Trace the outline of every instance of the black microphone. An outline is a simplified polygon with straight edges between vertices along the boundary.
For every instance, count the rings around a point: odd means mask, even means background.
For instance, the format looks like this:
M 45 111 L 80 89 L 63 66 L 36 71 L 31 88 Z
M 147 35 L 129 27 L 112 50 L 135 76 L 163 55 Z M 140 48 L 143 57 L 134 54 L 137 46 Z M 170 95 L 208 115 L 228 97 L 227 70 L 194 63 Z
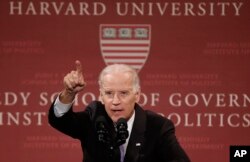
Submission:
M 108 142 L 109 144 L 109 137 L 107 127 L 107 122 L 105 118 L 103 117 L 105 116 L 98 116 L 95 123 L 96 133 L 97 131 L 98 140 L 99 142 L 107 144 Z
M 116 134 L 115 130 L 113 133 L 114 134 L 113 136 L 111 131 L 110 133 L 111 130 L 108 128 L 110 128 L 106 119 L 104 116 L 98 116 L 95 123 L 95 127 L 97 134 L 98 141 L 103 144 L 108 149 L 102 151 L 107 151 L 107 154 L 110 160 L 108 161 L 120 161 L 119 152 L 117 152 L 115 136 Z
M 128 128 L 126 119 L 122 118 L 121 118 L 117 121 L 116 125 L 116 129 L 117 133 L 116 138 L 116 145 L 119 146 L 125 143 L 127 138 L 128 138 L 128 134 L 129 136 L 128 132 L 127 128 Z

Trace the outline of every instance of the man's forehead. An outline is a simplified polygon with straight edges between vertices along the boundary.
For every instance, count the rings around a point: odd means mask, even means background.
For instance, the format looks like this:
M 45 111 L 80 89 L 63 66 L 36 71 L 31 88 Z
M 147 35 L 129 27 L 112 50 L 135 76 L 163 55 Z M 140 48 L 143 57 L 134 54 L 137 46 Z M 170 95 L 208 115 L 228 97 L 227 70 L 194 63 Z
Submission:
M 132 89 L 133 87 L 133 77 L 132 79 L 131 75 L 124 73 L 126 74 L 122 73 L 112 73 L 104 75 L 101 83 L 101 88 L 112 90 L 118 91 L 123 90 Z

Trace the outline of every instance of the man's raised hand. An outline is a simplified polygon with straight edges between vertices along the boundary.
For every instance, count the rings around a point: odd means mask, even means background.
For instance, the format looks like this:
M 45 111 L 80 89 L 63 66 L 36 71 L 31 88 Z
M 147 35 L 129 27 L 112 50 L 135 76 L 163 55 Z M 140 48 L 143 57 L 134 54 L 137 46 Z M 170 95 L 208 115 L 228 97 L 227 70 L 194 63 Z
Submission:
M 68 103 L 73 101 L 76 94 L 81 91 L 85 87 L 86 83 L 85 84 L 84 78 L 82 72 L 82 66 L 80 61 L 78 60 L 75 61 L 76 68 L 77 69 L 73 70 L 64 77 L 63 81 L 64 85 L 64 89 L 60 96 L 60 100 L 64 103 Z

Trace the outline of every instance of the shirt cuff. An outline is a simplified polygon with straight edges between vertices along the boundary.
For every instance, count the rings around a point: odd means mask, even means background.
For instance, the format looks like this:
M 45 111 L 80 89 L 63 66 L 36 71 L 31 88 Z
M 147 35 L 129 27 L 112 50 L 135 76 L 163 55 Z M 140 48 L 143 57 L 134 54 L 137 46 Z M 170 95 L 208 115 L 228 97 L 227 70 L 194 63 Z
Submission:
M 58 96 L 55 101 L 54 104 L 54 113 L 56 117 L 61 117 L 66 113 L 67 113 L 72 106 L 73 102 L 69 104 L 65 104 L 63 103 L 59 100 L 59 96 Z

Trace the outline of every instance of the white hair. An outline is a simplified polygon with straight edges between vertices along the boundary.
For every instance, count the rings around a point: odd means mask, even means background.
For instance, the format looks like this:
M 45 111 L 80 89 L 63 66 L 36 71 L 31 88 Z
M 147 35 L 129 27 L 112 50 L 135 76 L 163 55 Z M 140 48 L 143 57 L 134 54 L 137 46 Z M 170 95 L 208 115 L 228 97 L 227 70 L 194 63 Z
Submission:
M 123 73 L 127 72 L 131 74 L 133 83 L 133 90 L 138 91 L 140 88 L 140 82 L 139 77 L 136 71 L 131 66 L 124 64 L 111 64 L 113 65 L 109 65 L 104 68 L 101 72 L 99 76 L 99 81 L 98 79 L 99 87 L 102 88 L 103 81 L 103 77 L 108 74 L 117 73 L 117 72 L 119 73 Z

